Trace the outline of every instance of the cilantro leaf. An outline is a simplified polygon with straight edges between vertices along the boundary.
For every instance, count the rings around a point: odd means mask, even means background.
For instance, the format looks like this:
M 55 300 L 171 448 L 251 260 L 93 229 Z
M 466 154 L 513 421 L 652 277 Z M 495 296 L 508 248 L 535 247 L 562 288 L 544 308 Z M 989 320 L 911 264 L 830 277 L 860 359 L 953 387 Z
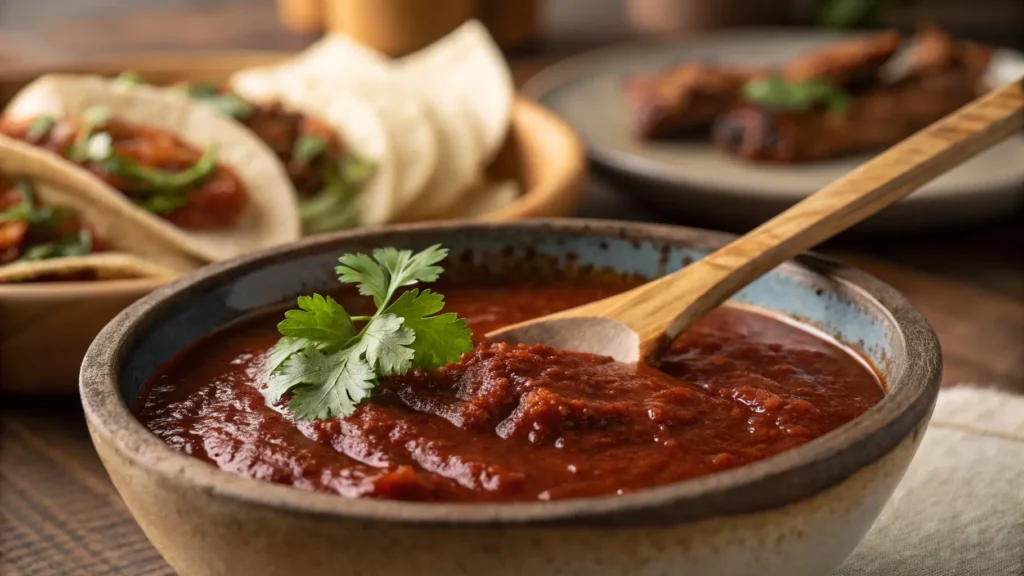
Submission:
M 39 143 L 44 136 L 49 133 L 56 123 L 55 119 L 51 116 L 46 115 L 42 115 L 35 118 L 30 125 L 26 135 L 27 141 L 31 143 Z
M 414 255 L 411 250 L 399 250 L 391 247 L 373 250 L 373 260 L 364 254 L 346 254 L 339 259 L 341 266 L 335 267 L 342 283 L 357 283 L 360 294 L 372 296 L 379 308 L 385 302 L 391 299 L 398 288 L 412 285 L 418 282 L 434 282 L 444 270 L 436 264 L 447 256 L 448 250 L 436 244 Z
M 327 148 L 327 141 L 322 136 L 316 135 L 303 135 L 296 140 L 293 146 L 292 160 L 300 165 L 307 164 L 324 152 Z
M 268 393 L 274 402 L 278 401 L 284 393 L 290 391 L 293 395 L 288 406 L 297 418 L 306 420 L 348 416 L 354 411 L 357 404 L 369 396 L 376 384 L 374 369 L 352 349 L 341 350 L 330 354 L 324 354 L 312 345 L 308 345 L 300 352 L 291 356 L 272 378 Z
M 180 192 L 200 184 L 210 177 L 216 169 L 219 152 L 219 147 L 215 144 L 209 147 L 198 161 L 190 167 L 181 171 L 169 171 L 140 164 L 111 152 L 102 162 L 102 167 L 107 174 L 124 177 L 133 180 L 133 187 L 145 192 Z
M 127 70 L 122 72 L 115 77 L 114 81 L 117 83 L 130 86 L 142 85 L 144 82 L 143 77 L 136 71 Z
M 137 198 L 133 199 L 134 203 L 142 209 L 155 214 L 168 214 L 188 204 L 188 198 L 187 194 L 175 192 L 163 192 L 144 198 Z
M 391 303 L 397 289 L 417 283 L 435 281 L 443 270 L 438 264 L 447 254 L 447 250 L 436 244 L 418 253 L 390 248 L 374 250 L 372 257 L 365 254 L 346 254 L 340 257 L 337 271 L 340 282 L 357 284 L 359 292 L 374 299 L 378 310 L 371 316 L 351 317 L 337 301 L 317 294 L 299 297 L 297 310 L 289 310 L 278 327 L 282 337 L 268 355 L 265 363 L 269 378 L 265 394 L 269 402 L 276 403 L 287 393 L 293 394 L 288 407 L 298 419 L 343 417 L 352 413 L 358 403 L 369 396 L 382 378 L 395 374 L 403 374 L 414 368 L 431 369 L 460 359 L 472 346 L 471 335 L 464 320 L 451 313 L 438 315 L 444 305 L 443 296 L 430 291 L 408 290 Z M 367 322 L 357 334 L 354 321 Z
M 366 254 L 358 253 L 356 254 L 345 254 L 339 258 L 340 265 L 334 268 L 342 283 L 357 283 L 359 294 L 373 297 L 375 303 L 378 307 L 382 307 L 382 302 L 387 298 L 389 281 L 384 270 Z
M 93 241 L 91 233 L 87 230 L 80 230 L 56 241 L 39 244 L 29 247 L 19 259 L 23 261 L 34 261 L 65 257 L 80 256 L 88 254 L 92 251 Z
M 404 319 L 403 326 L 415 333 L 415 339 L 411 344 L 411 348 L 414 353 L 413 363 L 420 368 L 436 368 L 450 362 L 458 362 L 464 354 L 472 349 L 471 333 L 465 320 L 452 313 L 430 316 L 443 309 L 444 301 L 443 295 L 426 290 L 413 289 L 404 293 L 385 310 L 385 315 L 394 315 Z
M 356 330 L 348 314 L 340 304 L 330 297 L 315 294 L 311 296 L 300 296 L 297 300 L 298 310 L 290 310 L 285 313 L 285 319 L 278 324 L 278 330 L 285 337 L 301 338 L 315 343 L 320 350 L 331 350 L 343 348 L 356 334 Z
M 281 337 L 273 348 L 269 351 L 265 363 L 268 373 L 276 372 L 290 356 L 303 350 L 310 342 L 303 338 L 288 336 Z
M 420 282 L 435 282 L 443 271 L 442 267 L 435 265 L 447 256 L 448 251 L 438 244 L 429 247 L 415 255 L 409 250 L 397 250 L 393 248 L 387 248 L 374 250 L 374 257 L 387 271 L 391 278 L 392 288 L 404 287 Z
M 833 112 L 843 112 L 849 108 L 851 97 L 822 77 L 798 82 L 790 82 L 777 75 L 750 81 L 743 88 L 742 92 L 744 100 L 775 110 L 786 112 L 802 112 L 822 106 Z
M 394 374 L 403 374 L 411 368 L 414 355 L 414 351 L 408 346 L 414 342 L 416 335 L 409 328 L 402 326 L 403 319 L 392 314 L 385 313 L 371 319 L 364 330 L 362 337 L 353 347 L 357 351 L 363 352 L 369 365 L 373 367 L 383 376 Z

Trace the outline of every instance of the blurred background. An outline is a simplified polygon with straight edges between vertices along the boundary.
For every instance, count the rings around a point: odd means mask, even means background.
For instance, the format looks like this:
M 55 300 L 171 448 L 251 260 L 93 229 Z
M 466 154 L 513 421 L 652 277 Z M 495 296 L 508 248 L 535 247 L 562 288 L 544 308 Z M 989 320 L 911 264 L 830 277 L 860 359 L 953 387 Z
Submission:
M 426 19 L 416 20 L 422 35 L 469 10 L 478 10 L 504 47 L 518 53 L 543 50 L 546 55 L 568 53 L 644 34 L 675 33 L 730 26 L 793 25 L 845 27 L 890 26 L 908 29 L 919 19 L 930 19 L 951 31 L 954 35 L 1005 46 L 1024 48 L 1024 3 L 1020 0 L 483 0 L 375 0 L 165 0 L 0 0 L 0 59 L 6 63 L 27 62 L 38 63 L 139 49 L 187 49 L 236 48 L 297 49 L 307 44 L 321 28 L 344 29 L 372 40 L 388 42 L 388 12 L 425 13 Z M 389 39 L 396 45 L 416 39 Z

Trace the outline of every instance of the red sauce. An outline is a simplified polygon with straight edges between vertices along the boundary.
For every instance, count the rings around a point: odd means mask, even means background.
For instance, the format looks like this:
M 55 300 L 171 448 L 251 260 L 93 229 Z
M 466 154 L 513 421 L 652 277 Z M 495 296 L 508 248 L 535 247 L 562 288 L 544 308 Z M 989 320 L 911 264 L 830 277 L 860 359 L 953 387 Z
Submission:
M 236 224 L 248 201 L 243 185 L 238 177 L 230 168 L 218 163 L 211 175 L 186 191 L 187 199 L 185 204 L 159 216 L 182 228 L 191 229 L 213 229 L 230 227 Z M 171 172 L 183 171 L 195 165 L 204 155 L 167 131 L 111 119 L 102 130 L 111 134 L 113 150 L 124 158 L 144 166 Z M 79 128 L 71 123 L 59 122 L 36 140 L 31 143 L 67 158 Z M 126 178 L 107 174 L 101 162 L 87 161 L 80 164 L 114 188 L 136 201 L 142 197 L 136 182 Z M 0 132 L 10 137 L 28 141 L 31 121 L 6 121 L 0 124 Z
M 265 405 L 262 393 L 264 355 L 276 340 L 277 313 L 229 328 L 160 368 L 138 404 L 141 422 L 172 447 L 240 475 L 343 496 L 433 501 L 523 501 L 620 494 L 732 468 L 797 447 L 855 418 L 884 396 L 878 378 L 862 361 L 833 344 L 785 321 L 745 309 L 722 307 L 698 323 L 672 346 L 661 370 L 616 363 L 604 357 L 560 351 L 545 347 L 479 343 L 463 360 L 432 373 L 416 372 L 385 380 L 377 394 L 345 419 L 301 423 Z M 450 309 L 468 318 L 475 333 L 611 295 L 623 286 L 561 283 L 542 286 L 443 287 Z

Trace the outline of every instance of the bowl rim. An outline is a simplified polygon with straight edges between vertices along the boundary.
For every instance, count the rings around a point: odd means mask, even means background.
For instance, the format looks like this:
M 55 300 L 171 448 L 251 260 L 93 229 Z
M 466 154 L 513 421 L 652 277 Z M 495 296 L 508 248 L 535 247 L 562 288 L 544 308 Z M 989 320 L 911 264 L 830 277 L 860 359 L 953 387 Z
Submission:
M 851 422 L 800 447 L 733 469 L 623 495 L 536 502 L 492 503 L 436 503 L 346 498 L 338 495 L 303 491 L 288 486 L 237 476 L 169 447 L 140 423 L 120 396 L 119 372 L 131 344 L 149 324 L 196 292 L 202 292 L 272 263 L 323 252 L 329 246 L 350 242 L 370 243 L 397 234 L 407 238 L 469 232 L 519 231 L 572 236 L 589 236 L 662 240 L 672 243 L 725 244 L 735 235 L 693 228 L 606 220 L 566 219 L 541 219 L 506 223 L 469 223 L 457 221 L 412 224 L 326 235 L 213 264 L 156 289 L 121 312 L 100 333 L 87 351 L 80 373 L 81 400 L 94 444 L 104 443 L 126 461 L 165 482 L 245 504 L 338 521 L 366 521 L 439 525 L 502 526 L 524 524 L 589 525 L 596 519 L 609 526 L 664 525 L 777 508 L 809 497 L 841 482 L 861 468 L 885 456 L 912 433 L 916 439 L 934 406 L 941 379 L 941 349 L 932 327 L 904 296 L 878 279 L 828 258 L 808 252 L 790 263 L 830 277 L 876 301 L 886 310 L 904 342 L 907 368 L 881 402 Z

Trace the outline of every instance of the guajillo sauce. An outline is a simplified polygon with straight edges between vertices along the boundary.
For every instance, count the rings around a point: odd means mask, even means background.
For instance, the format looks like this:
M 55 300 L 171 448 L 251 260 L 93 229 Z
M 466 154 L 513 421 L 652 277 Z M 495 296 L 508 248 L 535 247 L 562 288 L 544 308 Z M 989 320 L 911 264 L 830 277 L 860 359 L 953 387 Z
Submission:
M 281 314 L 272 314 L 228 328 L 181 354 L 154 374 L 138 404 L 138 416 L 148 428 L 174 448 L 236 474 L 309 490 L 359 497 L 448 502 L 527 501 L 621 494 L 733 468 L 797 447 L 852 420 L 878 402 L 884 394 L 878 378 L 864 362 L 838 346 L 791 323 L 749 310 L 726 306 L 703 318 L 671 347 L 660 370 L 617 363 L 606 357 L 560 351 L 544 346 L 514 346 L 481 342 L 456 365 L 384 379 L 378 392 L 346 419 L 295 422 L 284 408 L 267 406 L 260 391 L 265 385 L 264 358 L 278 337 L 275 326 Z M 560 283 L 537 285 L 444 286 L 446 309 L 467 318 L 475 334 L 604 297 L 627 287 L 624 283 Z

